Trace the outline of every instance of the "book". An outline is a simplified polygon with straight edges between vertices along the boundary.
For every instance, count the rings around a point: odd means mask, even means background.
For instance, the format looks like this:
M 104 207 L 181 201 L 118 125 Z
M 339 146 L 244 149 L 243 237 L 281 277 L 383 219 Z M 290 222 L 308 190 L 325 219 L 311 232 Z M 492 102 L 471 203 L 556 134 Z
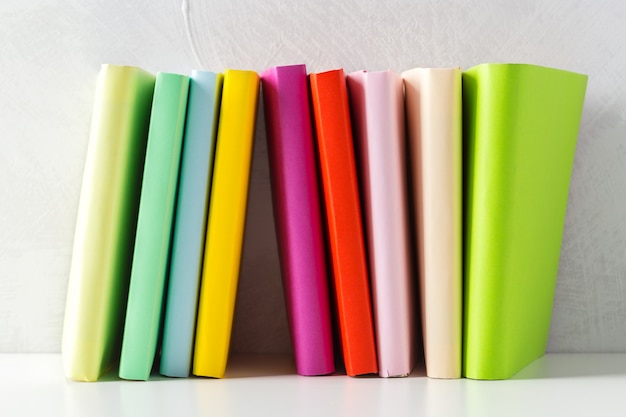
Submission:
M 549 329 L 572 166 L 588 76 L 567 71 L 525 64 L 483 64 L 463 72 L 464 139 L 466 144 L 465 299 L 463 372 L 466 377 L 477 379 L 504 379 L 510 377 L 545 352 Z
M 370 293 L 369 276 L 367 267 L 357 174 L 345 76 L 343 69 L 309 75 L 316 132 L 316 140 L 322 184 L 329 252 L 332 268 L 332 277 L 339 329 L 342 350 L 347 375 L 352 376 L 378 372 Z
M 187 377 L 190 373 L 197 314 L 198 294 L 203 260 L 207 214 L 213 169 L 214 152 L 223 79 L 223 75 L 204 71 L 193 71 L 190 80 L 188 101 L 180 169 L 180 174 L 172 239 L 172 249 L 164 317 L 163 336 L 161 351 L 160 374 L 173 377 Z
M 160 328 L 163 297 L 168 269 L 172 226 L 174 214 L 189 86 L 189 80 L 187 76 L 162 72 L 157 74 L 149 128 L 133 258 L 119 369 L 119 378 L 135 380 L 148 380 L 154 361 Z
M 334 372 L 334 356 L 327 271 L 318 180 L 311 120 L 306 70 L 304 65 L 271 67 L 262 73 L 263 94 L 275 224 L 290 333 L 297 373 L 303 375 L 320 375 Z
M 259 75 L 254 71 L 226 70 L 224 76 L 211 194 L 197 319 L 193 373 L 200 376 L 220 378 L 224 376 L 227 362 L 240 266 L 246 214 L 247 200 L 256 115 L 259 84 Z
M 405 99 L 413 193 L 413 205 L 416 242 L 422 327 L 426 372 L 429 377 L 440 378 L 459 378 L 461 374 L 462 340 L 462 300 L 463 296 L 462 257 L 462 92 L 460 68 L 416 68 L 402 73 L 405 87 Z
M 410 258 L 410 238 L 408 210 L 405 127 L 403 88 L 401 76 L 391 71 L 368 72 L 360 71 L 349 74 L 347 78 L 357 155 L 357 163 L 362 190 L 366 237 L 369 261 L 375 323 L 379 375 L 383 377 L 406 376 L 413 370 L 415 354 L 415 285 Z
M 74 380 L 95 381 L 115 364 L 119 358 L 121 339 L 129 278 L 149 120 L 155 76 L 139 68 L 126 66 L 102 65 L 97 82 L 90 133 L 77 217 L 67 293 L 62 340 L 62 353 L 65 376 Z

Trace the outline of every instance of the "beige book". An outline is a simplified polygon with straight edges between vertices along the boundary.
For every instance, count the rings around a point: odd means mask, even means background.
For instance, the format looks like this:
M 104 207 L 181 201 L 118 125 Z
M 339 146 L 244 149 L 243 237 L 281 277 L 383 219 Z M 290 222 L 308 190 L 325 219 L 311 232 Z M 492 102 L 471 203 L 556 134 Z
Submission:
M 461 72 L 459 68 L 439 69 L 417 68 L 402 73 L 405 87 L 405 97 L 414 203 L 414 211 L 417 242 L 419 281 L 424 349 L 427 376 L 435 378 L 459 378 L 461 374 L 462 340 L 462 117 Z

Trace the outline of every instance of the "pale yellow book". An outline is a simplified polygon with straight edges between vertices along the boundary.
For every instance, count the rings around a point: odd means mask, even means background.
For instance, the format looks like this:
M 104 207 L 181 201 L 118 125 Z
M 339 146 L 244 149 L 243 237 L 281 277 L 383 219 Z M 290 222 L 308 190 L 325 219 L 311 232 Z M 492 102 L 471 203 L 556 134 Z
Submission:
M 129 281 L 149 120 L 155 80 L 153 75 L 135 67 L 103 65 L 98 78 L 88 147 L 77 217 L 67 296 L 62 342 L 62 352 L 65 376 L 74 380 L 95 381 L 119 359 L 121 339 Z
M 252 71 L 226 70 L 224 77 L 211 192 L 199 302 L 193 365 L 193 375 L 220 378 L 224 376 L 227 362 L 239 273 L 245 223 L 249 180 L 259 85 L 259 75 Z

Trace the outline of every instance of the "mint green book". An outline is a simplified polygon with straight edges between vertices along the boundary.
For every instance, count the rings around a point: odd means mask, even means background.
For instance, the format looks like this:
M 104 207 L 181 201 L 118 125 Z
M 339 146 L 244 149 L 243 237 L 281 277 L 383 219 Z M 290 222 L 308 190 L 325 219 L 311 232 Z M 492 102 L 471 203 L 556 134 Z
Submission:
M 566 71 L 524 64 L 482 64 L 463 73 L 464 135 L 466 150 L 466 195 L 464 355 L 464 376 L 476 379 L 507 379 L 545 353 L 549 330 L 570 179 L 588 76 Z
M 129 290 L 120 361 L 119 376 L 124 379 L 141 380 L 148 380 L 154 362 L 161 318 L 164 289 L 166 282 L 172 228 L 175 206 L 189 86 L 188 76 L 158 72 L 155 86 L 146 153 Z
M 97 82 L 89 139 L 77 216 L 72 257 L 69 276 L 62 341 L 62 353 L 65 376 L 74 380 L 95 381 L 119 361 L 121 338 L 129 280 L 149 119 L 155 81 L 155 76 L 137 67 L 102 65 Z

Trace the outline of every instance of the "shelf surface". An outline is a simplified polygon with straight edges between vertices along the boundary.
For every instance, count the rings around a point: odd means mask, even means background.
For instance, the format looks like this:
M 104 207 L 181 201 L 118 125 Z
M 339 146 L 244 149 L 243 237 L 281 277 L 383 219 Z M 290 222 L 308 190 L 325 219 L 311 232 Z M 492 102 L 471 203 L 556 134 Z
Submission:
M 555 416 L 625 415 L 626 409 L 626 354 L 549 354 L 537 360 L 511 379 L 506 381 L 436 380 L 425 377 L 423 369 L 418 368 L 407 378 L 383 379 L 376 377 L 349 378 L 344 375 L 305 377 L 296 375 L 291 357 L 271 355 L 235 356 L 229 363 L 226 377 L 222 380 L 198 378 L 172 379 L 155 375 L 147 382 L 121 381 L 112 373 L 96 383 L 75 382 L 64 379 L 60 354 L 1 354 L 0 360 L 0 416 L 175 416 L 213 415 L 218 416 L 377 416 Z

